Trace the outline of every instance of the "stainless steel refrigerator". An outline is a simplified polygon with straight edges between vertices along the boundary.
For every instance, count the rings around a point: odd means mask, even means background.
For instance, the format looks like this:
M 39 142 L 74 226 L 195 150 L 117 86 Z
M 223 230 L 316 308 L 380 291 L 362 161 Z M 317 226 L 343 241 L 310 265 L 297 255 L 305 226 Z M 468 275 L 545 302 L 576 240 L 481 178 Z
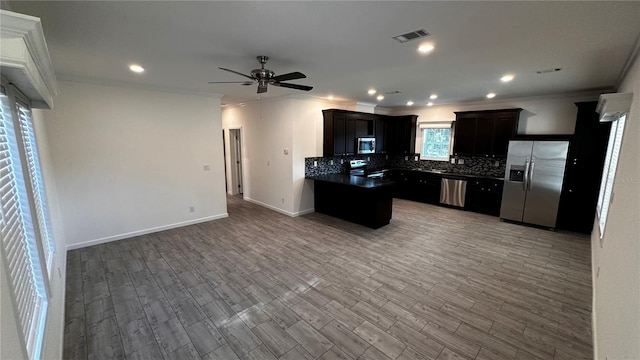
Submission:
M 537 225 L 546 227 L 555 228 L 560 197 L 562 188 L 569 143 L 568 141 L 539 141 L 511 140 L 509 143 L 505 175 L 505 180 L 501 206 L 500 217 L 503 219 Z

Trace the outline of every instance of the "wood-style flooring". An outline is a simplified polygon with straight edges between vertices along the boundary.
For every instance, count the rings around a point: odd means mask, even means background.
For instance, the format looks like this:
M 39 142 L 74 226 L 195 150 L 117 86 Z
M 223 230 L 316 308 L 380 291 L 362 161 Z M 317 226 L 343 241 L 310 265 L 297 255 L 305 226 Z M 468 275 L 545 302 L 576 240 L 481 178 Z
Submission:
M 580 235 L 554 232 L 502 222 L 495 217 L 395 199 L 392 223 L 376 231 L 317 213 L 293 219 L 234 197 L 228 197 L 228 218 L 68 252 L 64 349 L 64 359 L 272 359 L 294 360 L 317 359 L 479 359 L 592 359 L 590 238 Z

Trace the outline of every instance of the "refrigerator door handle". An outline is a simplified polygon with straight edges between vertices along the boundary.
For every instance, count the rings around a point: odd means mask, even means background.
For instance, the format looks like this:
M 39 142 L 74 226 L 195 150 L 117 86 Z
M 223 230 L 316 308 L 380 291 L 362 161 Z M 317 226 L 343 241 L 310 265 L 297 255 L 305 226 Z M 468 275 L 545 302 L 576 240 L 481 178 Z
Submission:
M 528 187 L 529 191 L 532 191 L 533 187 L 533 179 L 534 173 L 535 157 L 532 157 L 531 159 L 529 173 Z
M 523 179 L 523 191 L 527 191 L 527 189 L 529 185 L 529 179 L 528 177 L 530 165 L 530 160 L 528 156 L 525 161 L 525 167 Z

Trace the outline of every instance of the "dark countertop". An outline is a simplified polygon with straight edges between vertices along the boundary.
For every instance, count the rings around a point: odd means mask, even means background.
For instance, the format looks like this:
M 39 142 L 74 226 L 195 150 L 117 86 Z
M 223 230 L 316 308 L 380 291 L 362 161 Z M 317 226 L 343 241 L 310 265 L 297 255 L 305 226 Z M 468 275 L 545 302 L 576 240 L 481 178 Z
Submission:
M 394 185 L 395 183 L 393 181 L 384 179 L 375 179 L 363 177 L 356 176 L 352 176 L 345 174 L 327 174 L 329 175 L 309 176 L 305 179 L 310 179 L 315 181 L 319 181 L 332 183 L 363 188 L 368 189 L 380 188 Z
M 474 174 L 469 174 L 453 172 L 442 171 L 436 170 L 428 170 L 416 168 L 414 169 L 398 168 L 394 168 L 389 170 L 412 171 L 432 174 L 435 175 L 439 175 L 443 177 L 454 178 L 476 178 L 483 179 L 500 180 L 504 180 L 504 177 L 499 177 L 490 175 Z

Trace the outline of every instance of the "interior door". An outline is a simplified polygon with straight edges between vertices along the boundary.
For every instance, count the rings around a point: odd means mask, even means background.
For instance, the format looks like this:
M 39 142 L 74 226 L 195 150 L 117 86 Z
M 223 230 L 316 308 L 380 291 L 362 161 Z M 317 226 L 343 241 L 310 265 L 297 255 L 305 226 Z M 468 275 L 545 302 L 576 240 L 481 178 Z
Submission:
M 509 143 L 505 176 L 500 215 L 501 218 L 518 222 L 523 221 L 523 217 L 525 202 L 527 199 L 526 185 L 527 187 L 526 176 L 526 172 L 531 156 L 533 145 L 532 141 L 511 140 Z
M 569 145 L 569 141 L 536 141 L 533 146 L 529 176 L 528 192 L 523 217 L 523 221 L 527 223 L 555 228 L 556 224 L 559 201 L 562 188 L 567 155 Z

